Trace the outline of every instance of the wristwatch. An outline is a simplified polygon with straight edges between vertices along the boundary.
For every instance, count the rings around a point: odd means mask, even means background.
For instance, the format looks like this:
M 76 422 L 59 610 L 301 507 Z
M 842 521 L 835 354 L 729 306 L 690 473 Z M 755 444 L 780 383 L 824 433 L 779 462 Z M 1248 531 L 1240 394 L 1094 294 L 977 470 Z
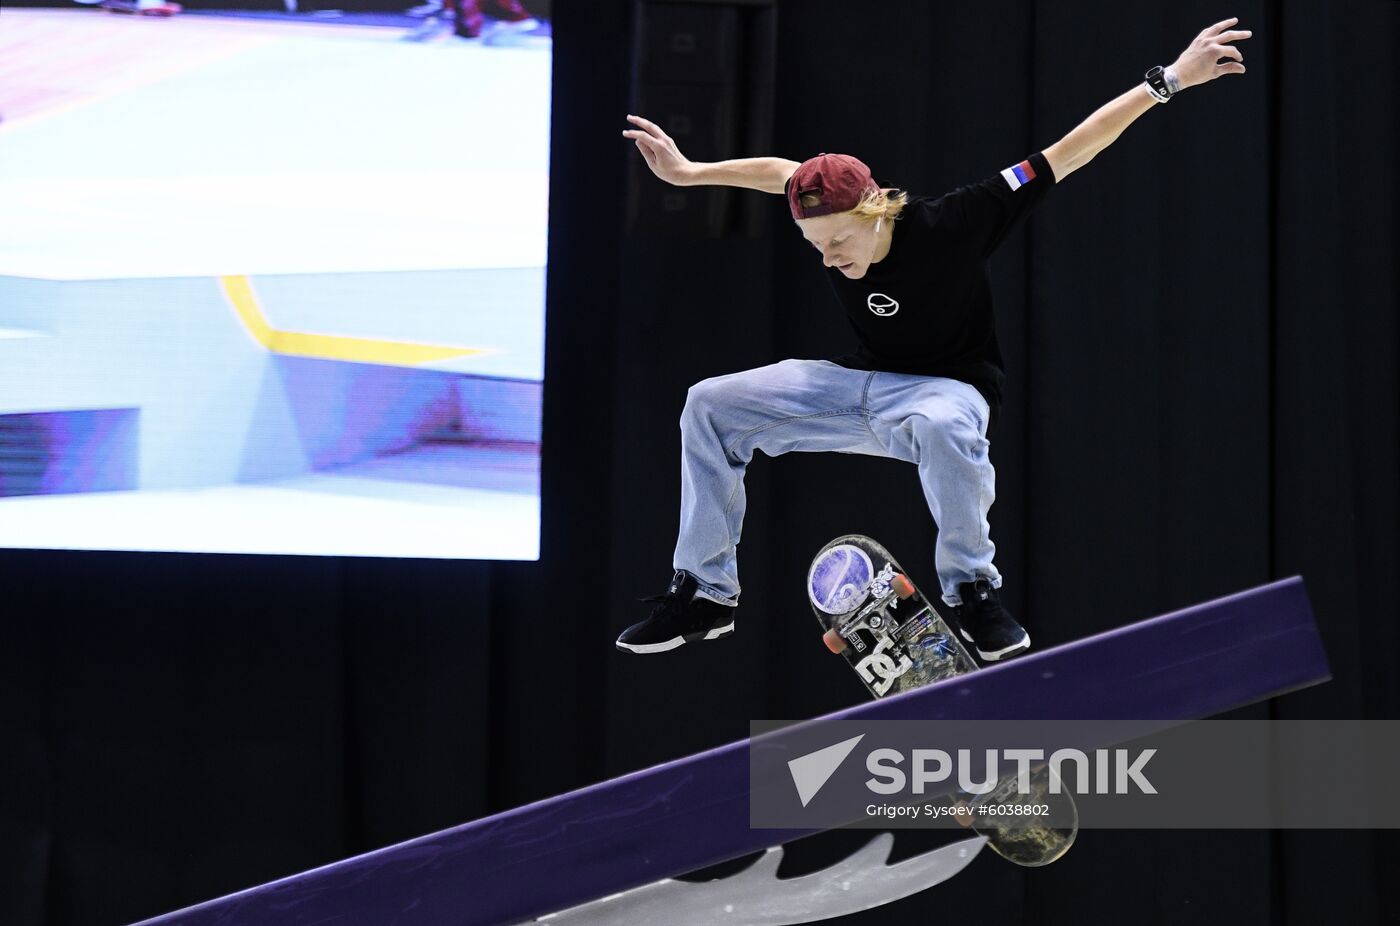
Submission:
M 1167 80 L 1165 69 L 1161 66 L 1155 66 L 1146 73 L 1144 88 L 1159 102 L 1165 103 L 1170 100 L 1174 92 Z

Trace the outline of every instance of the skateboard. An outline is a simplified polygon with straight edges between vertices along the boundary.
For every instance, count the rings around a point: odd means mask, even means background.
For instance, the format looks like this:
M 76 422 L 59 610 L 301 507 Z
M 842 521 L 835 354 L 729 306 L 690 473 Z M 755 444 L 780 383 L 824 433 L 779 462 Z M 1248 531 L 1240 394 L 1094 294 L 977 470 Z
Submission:
M 830 651 L 844 656 L 873 697 L 883 698 L 978 670 L 979 666 L 938 611 L 910 580 L 906 572 L 884 547 L 867 536 L 843 535 L 826 544 L 814 557 L 807 578 L 807 595 L 823 631 L 823 641 Z M 1050 794 L 1051 772 L 1047 766 L 1032 769 L 1030 794 L 1017 794 L 1014 777 L 1002 781 L 988 794 L 959 800 L 975 812 L 970 824 L 1003 859 L 1031 868 L 1051 863 L 1066 854 L 1077 834 L 1078 817 L 1071 793 Z M 1048 804 L 1050 813 L 1031 822 L 1002 814 L 1003 805 Z

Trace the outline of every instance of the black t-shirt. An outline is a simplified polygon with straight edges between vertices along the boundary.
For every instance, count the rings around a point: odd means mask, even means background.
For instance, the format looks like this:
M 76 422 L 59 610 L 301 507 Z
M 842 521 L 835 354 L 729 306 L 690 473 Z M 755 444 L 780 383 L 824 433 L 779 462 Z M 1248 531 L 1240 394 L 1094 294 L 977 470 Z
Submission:
M 1039 152 L 995 176 L 936 198 L 912 196 L 894 227 L 891 247 L 885 259 L 871 265 L 863 279 L 850 280 L 835 268 L 826 268 L 831 285 L 861 343 L 857 353 L 834 360 L 848 368 L 955 378 L 974 386 L 987 399 L 994 421 L 1001 405 L 1005 372 L 995 330 L 987 260 L 1014 227 L 1055 186 L 1054 174 Z

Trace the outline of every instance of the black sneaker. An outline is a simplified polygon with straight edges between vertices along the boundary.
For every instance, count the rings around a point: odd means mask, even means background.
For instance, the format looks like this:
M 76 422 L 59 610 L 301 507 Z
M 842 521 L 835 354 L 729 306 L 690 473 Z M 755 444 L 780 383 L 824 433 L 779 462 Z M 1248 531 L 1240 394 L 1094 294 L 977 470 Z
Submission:
M 676 572 L 666 594 L 641 600 L 657 603 L 648 618 L 626 629 L 615 642 L 618 649 L 635 653 L 657 653 L 670 650 L 689 642 L 713 639 L 732 633 L 734 627 L 733 608 L 702 598 L 694 598 L 697 585 L 695 577 L 682 570 Z
M 955 610 L 961 636 L 975 647 L 977 655 L 985 662 L 995 662 L 1020 654 L 1030 647 L 1030 639 L 1027 633 L 1001 604 L 998 593 L 987 578 L 979 577 L 975 582 L 963 583 L 958 586 L 962 603 Z

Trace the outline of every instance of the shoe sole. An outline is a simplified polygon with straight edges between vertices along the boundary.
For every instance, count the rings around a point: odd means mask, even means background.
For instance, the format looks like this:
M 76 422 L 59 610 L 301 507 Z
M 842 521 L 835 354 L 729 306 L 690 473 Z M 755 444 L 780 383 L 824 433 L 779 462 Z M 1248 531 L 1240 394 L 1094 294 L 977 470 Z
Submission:
M 974 638 L 964 629 L 959 626 L 959 633 L 966 642 L 973 645 L 978 656 L 985 662 L 996 662 L 1029 649 L 1031 643 L 1029 635 L 1024 633 L 1021 639 L 1012 645 L 996 651 L 987 652 L 977 647 Z
M 615 645 L 621 651 L 643 654 L 650 654 L 664 652 L 677 648 L 686 643 L 720 638 L 733 632 L 735 623 L 731 620 L 728 624 L 712 628 L 705 632 L 679 636 L 658 643 L 646 644 L 631 644 L 618 641 Z

